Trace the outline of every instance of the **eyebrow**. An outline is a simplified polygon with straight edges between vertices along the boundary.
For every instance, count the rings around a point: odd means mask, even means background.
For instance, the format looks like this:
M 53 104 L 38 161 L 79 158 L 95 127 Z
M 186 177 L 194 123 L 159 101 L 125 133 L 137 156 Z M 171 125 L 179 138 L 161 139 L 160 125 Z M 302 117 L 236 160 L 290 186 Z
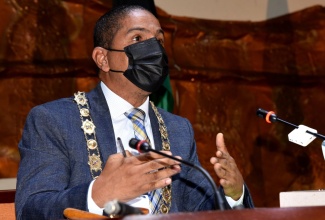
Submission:
M 130 28 L 127 32 L 127 34 L 133 31 L 136 31 L 149 32 L 149 30 L 145 28 L 139 27 L 133 27 L 135 28 Z M 164 37 L 164 31 L 162 29 L 158 29 L 156 32 L 156 34 L 162 34 Z

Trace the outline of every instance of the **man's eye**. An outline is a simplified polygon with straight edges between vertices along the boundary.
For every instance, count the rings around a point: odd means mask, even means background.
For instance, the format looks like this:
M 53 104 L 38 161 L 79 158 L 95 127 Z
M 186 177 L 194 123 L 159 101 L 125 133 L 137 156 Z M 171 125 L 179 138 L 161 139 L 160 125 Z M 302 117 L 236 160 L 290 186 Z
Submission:
M 140 41 L 141 37 L 139 36 L 135 36 L 133 39 L 133 41 Z

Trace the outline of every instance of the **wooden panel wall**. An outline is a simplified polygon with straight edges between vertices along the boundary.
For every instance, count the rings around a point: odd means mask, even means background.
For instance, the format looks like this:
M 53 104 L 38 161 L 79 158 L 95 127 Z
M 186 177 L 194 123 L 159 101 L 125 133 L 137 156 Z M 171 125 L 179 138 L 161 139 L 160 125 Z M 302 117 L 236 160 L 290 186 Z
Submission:
M 325 8 L 316 6 L 299 12 L 263 22 L 233 22 L 173 17 L 158 9 L 159 17 L 166 36 L 166 49 L 170 58 L 171 78 L 175 100 L 175 113 L 188 118 L 192 123 L 195 131 L 199 154 L 202 164 L 217 181 L 208 160 L 215 150 L 215 136 L 218 131 L 224 133 L 229 151 L 236 160 L 253 195 L 257 207 L 279 206 L 279 191 L 306 190 L 324 188 L 325 168 L 321 148 L 321 140 L 316 140 L 306 148 L 288 142 L 287 134 L 294 129 L 280 123 L 268 124 L 256 116 L 256 110 L 260 107 L 275 111 L 280 118 L 298 125 L 302 124 L 316 129 L 321 133 L 325 133 L 323 112 L 325 95 L 324 87 L 325 43 Z M 79 90 L 89 90 L 95 86 L 98 81 L 95 67 L 91 59 L 93 26 L 97 18 L 112 6 L 111 1 L 0 1 L 1 14 L 0 25 L 1 46 L 0 51 L 0 116 L 1 120 L 0 133 L 0 178 L 16 176 L 19 160 L 17 148 L 27 113 L 33 106 L 55 99 L 68 96 Z

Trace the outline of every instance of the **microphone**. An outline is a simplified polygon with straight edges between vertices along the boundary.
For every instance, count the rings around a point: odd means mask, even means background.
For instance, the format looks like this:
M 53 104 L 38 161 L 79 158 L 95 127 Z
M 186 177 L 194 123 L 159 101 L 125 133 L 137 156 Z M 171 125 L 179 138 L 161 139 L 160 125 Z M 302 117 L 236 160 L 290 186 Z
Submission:
M 293 124 L 279 118 L 275 113 L 276 112 L 271 111 L 267 111 L 261 108 L 259 108 L 256 113 L 257 115 L 258 116 L 265 119 L 267 123 L 270 123 L 278 121 L 285 124 L 289 125 L 297 129 L 299 129 L 302 127 Z M 320 134 L 316 132 L 310 131 L 313 130 L 315 130 L 304 126 L 305 132 L 314 136 L 323 139 L 321 140 L 325 140 L 325 136 Z M 308 130 L 309 128 L 310 130 Z
M 151 148 L 150 144 L 145 140 L 139 140 L 135 138 L 131 138 L 129 142 L 129 146 L 134 149 L 138 150 L 140 153 L 152 151 L 153 152 L 182 163 L 193 168 L 194 168 L 199 171 L 208 179 L 214 190 L 214 195 L 215 205 L 216 209 L 219 208 L 219 210 L 225 210 L 226 208 L 225 204 L 220 192 L 215 183 L 211 177 L 208 172 L 201 167 L 184 160 L 177 158 Z
M 257 115 L 258 116 L 265 119 L 267 123 L 275 122 L 277 119 L 277 117 L 273 111 L 267 111 L 263 109 L 259 108 L 256 113 Z
M 112 200 L 104 205 L 104 212 L 109 215 L 115 215 L 122 216 L 136 214 L 144 214 L 141 210 L 140 208 L 133 207 L 127 204 L 123 203 L 120 202 L 116 200 Z
M 259 108 L 256 113 L 259 117 L 265 118 L 266 122 L 269 123 L 273 122 L 278 121 L 291 126 L 295 128 L 293 131 L 288 134 L 288 140 L 292 142 L 305 147 L 306 146 L 310 143 L 317 137 L 323 140 L 322 144 L 321 145 L 322 150 L 324 159 L 325 161 L 325 136 L 316 132 L 318 131 L 316 130 L 303 125 L 299 125 L 299 126 L 292 124 L 279 118 L 278 117 L 273 111 L 267 111 L 263 109 Z

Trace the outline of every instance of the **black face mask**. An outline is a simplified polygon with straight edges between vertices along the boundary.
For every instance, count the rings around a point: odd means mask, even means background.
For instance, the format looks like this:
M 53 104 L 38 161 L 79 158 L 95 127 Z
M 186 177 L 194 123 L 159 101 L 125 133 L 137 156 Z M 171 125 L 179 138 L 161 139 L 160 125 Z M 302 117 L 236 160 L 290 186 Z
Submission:
M 122 72 L 125 77 L 138 87 L 148 92 L 153 92 L 157 90 L 162 84 L 169 73 L 168 63 L 168 59 L 165 50 L 156 38 L 150 38 L 150 39 L 130 45 L 124 48 L 124 50 L 118 50 L 110 48 L 106 49 L 110 51 L 125 52 L 128 57 L 129 61 L 128 67 L 126 71 L 114 70 L 109 70 L 112 72 Z

